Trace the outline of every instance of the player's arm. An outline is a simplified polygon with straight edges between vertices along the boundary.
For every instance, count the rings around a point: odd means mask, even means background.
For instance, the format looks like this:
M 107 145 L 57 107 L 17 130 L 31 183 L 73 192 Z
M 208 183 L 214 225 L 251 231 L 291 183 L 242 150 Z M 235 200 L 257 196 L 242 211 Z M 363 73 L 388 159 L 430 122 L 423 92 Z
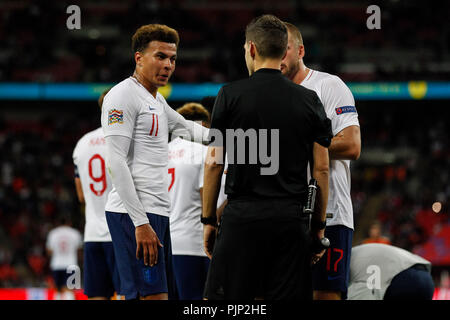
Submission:
M 105 97 L 103 103 L 101 121 L 106 143 L 108 168 L 113 184 L 119 195 L 121 200 L 135 227 L 135 233 L 137 249 L 136 250 L 136 258 L 138 259 L 142 256 L 145 264 L 152 266 L 157 263 L 158 253 L 158 246 L 162 246 L 156 234 L 150 225 L 144 208 L 138 196 L 130 170 L 127 163 L 127 156 L 130 148 L 132 135 L 135 129 L 136 119 L 140 111 L 139 105 L 127 91 L 119 90 L 111 90 Z
M 353 126 L 346 127 L 335 136 L 333 138 L 331 144 L 329 148 L 330 160 L 355 160 L 359 159 L 360 154 L 361 150 L 361 144 L 360 127 L 355 125 L 351 125 Z
M 314 143 L 313 150 L 313 159 L 314 163 L 312 176 L 316 180 L 319 187 L 317 195 L 318 196 L 317 203 L 318 206 L 315 211 L 312 219 L 323 223 L 326 219 L 326 209 L 328 201 L 329 179 L 329 157 L 327 148 L 317 143 Z M 322 229 L 320 238 L 323 237 L 324 228 Z
M 218 160 L 223 158 L 223 147 L 218 147 L 210 146 L 208 149 L 204 169 L 203 195 L 202 206 L 202 218 L 212 219 L 213 223 L 217 222 L 217 217 L 216 213 L 217 207 L 217 202 L 220 190 L 221 180 L 223 174 L 224 166 L 223 162 Z M 211 258 L 214 245 L 216 226 L 209 224 L 204 224 L 204 250 L 208 257 Z
M 105 136 L 107 152 L 108 167 L 112 181 L 119 195 L 126 210 L 136 227 L 135 231 L 137 248 L 136 254 L 136 258 L 139 259 L 142 251 L 144 263 L 151 266 L 157 263 L 158 253 L 158 246 L 163 247 L 156 234 L 150 225 L 144 208 L 137 194 L 133 179 L 126 160 L 128 152 L 131 142 L 130 138 L 123 136 Z
M 211 143 L 207 151 L 204 168 L 203 198 L 202 205 L 202 217 L 210 219 L 212 224 L 204 224 L 204 250 L 208 257 L 211 259 L 216 236 L 217 216 L 216 217 L 217 201 L 219 196 L 222 177 L 225 165 L 225 149 L 226 143 L 224 134 L 227 126 L 227 106 L 224 86 L 219 91 L 215 101 L 211 121 L 211 128 L 208 139 Z
M 208 135 L 209 137 L 209 129 L 195 122 L 190 120 L 186 120 L 183 116 L 174 110 L 166 104 L 164 104 L 166 111 L 168 119 L 169 128 L 169 132 L 184 139 L 195 142 L 205 144 L 207 145 L 209 142 Z
M 315 119 L 313 123 L 314 130 L 313 135 L 313 169 L 312 176 L 317 182 L 318 188 L 316 206 L 312 217 L 311 218 L 311 235 L 316 238 L 314 241 L 324 238 L 326 215 L 326 211 L 328 199 L 329 177 L 329 152 L 328 147 L 330 146 L 332 137 L 331 121 L 326 115 L 324 107 L 316 94 L 315 94 L 315 101 L 313 104 L 314 115 Z M 313 254 L 312 261 L 314 264 L 324 255 L 325 249 L 320 252 Z
M 217 222 L 219 223 L 224 210 L 226 205 L 228 204 L 228 199 L 225 199 L 223 203 L 218 207 L 216 212 L 217 218 Z
M 326 208 L 327 208 L 329 184 L 329 162 L 328 149 L 318 143 L 314 143 L 313 148 L 313 161 L 314 165 L 313 169 L 312 176 L 317 182 L 318 188 L 316 205 L 317 205 L 311 218 L 311 234 L 314 240 L 317 241 L 324 238 L 325 234 Z M 313 265 L 319 261 L 325 252 L 325 249 L 317 253 L 313 253 L 311 261 Z
M 322 91 L 322 101 L 332 123 L 333 138 L 329 150 L 330 160 L 358 160 L 361 150 L 361 138 L 357 110 L 356 110 L 354 98 L 350 90 L 342 80 L 338 76 L 333 76 L 328 78 L 323 84 Z
M 74 181 L 75 181 L 76 194 L 77 194 L 78 199 L 81 204 L 85 204 L 84 193 L 83 195 L 81 180 L 79 177 L 75 177 Z
M 218 207 L 217 207 L 216 211 L 217 223 L 219 223 L 225 207 L 227 205 L 228 201 L 229 200 L 225 199 L 222 204 Z M 203 188 L 200 188 L 200 195 L 201 203 L 203 203 Z
M 74 164 L 74 179 L 76 192 L 79 202 L 79 203 L 84 204 L 85 202 L 81 181 L 79 175 L 78 163 L 79 143 L 77 143 L 76 147 L 75 147 L 72 155 Z

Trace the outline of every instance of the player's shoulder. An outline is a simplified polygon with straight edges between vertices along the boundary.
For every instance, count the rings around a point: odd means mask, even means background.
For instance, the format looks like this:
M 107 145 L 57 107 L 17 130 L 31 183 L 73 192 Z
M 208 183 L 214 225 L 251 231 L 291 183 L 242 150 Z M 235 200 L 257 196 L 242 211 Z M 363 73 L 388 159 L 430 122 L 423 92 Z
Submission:
M 327 88 L 334 89 L 343 88 L 348 89 L 348 87 L 345 83 L 339 76 L 325 72 L 321 71 L 314 70 L 315 75 L 314 80 L 320 83 L 321 84 L 323 88 Z
M 104 138 L 104 134 L 102 128 L 103 127 L 100 127 L 96 129 L 88 132 L 81 137 L 78 141 L 74 149 L 74 155 L 75 155 L 83 148 L 88 145 L 91 141 L 95 140 L 102 139 Z
M 87 141 L 88 141 L 93 138 L 104 137 L 104 135 L 103 131 L 101 127 L 98 128 L 88 132 L 82 136 L 79 140 L 79 144 L 81 142 L 83 143 Z
M 133 81 L 132 77 L 128 77 L 120 82 L 113 86 L 105 96 L 103 101 L 107 101 L 112 99 L 117 100 L 123 101 L 124 100 L 128 100 L 133 97 L 133 94 L 129 92 L 132 91 L 136 90 L 136 85 L 135 81 Z

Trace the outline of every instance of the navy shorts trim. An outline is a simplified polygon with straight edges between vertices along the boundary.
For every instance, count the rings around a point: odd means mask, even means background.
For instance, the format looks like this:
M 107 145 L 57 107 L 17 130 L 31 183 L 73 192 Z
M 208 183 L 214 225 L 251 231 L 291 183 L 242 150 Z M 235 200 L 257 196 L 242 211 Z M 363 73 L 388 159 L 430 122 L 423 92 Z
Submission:
M 173 255 L 173 265 L 175 281 L 177 287 L 178 299 L 183 300 L 202 300 L 208 270 L 210 262 L 208 257 L 184 255 Z
M 68 271 L 64 269 L 58 269 L 56 270 L 52 270 L 52 273 L 53 279 L 55 283 L 55 287 L 59 290 L 63 289 L 61 288 L 67 286 L 67 281 L 69 277 L 71 274 L 66 272 Z
M 89 298 L 94 297 L 105 297 L 109 298 L 113 296 L 115 292 L 120 293 L 120 280 L 114 256 L 113 243 L 111 242 L 85 242 L 84 247 L 84 292 Z
M 108 225 L 112 238 L 117 267 L 119 272 L 120 280 L 120 294 L 125 296 L 126 300 L 162 293 L 168 293 L 170 299 L 175 290 L 175 286 L 173 276 L 172 255 L 169 225 L 169 218 L 164 216 L 148 213 L 147 214 L 150 224 L 157 235 L 163 246 L 158 248 L 158 262 L 154 267 L 145 266 L 143 258 L 136 260 L 136 250 L 135 227 L 131 219 L 128 214 L 105 211 Z
M 352 229 L 342 225 L 331 226 L 325 228 L 325 235 L 330 241 L 330 246 L 317 264 L 313 268 L 313 290 L 322 291 L 330 291 L 341 292 L 342 296 L 342 299 L 347 299 L 347 295 L 350 272 L 350 263 L 353 235 L 353 231 Z

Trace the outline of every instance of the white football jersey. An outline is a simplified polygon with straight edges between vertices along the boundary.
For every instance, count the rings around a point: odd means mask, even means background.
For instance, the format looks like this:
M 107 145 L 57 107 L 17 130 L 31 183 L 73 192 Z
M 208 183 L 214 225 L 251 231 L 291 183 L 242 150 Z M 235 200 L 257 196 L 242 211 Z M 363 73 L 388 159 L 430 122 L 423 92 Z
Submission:
M 55 228 L 50 231 L 47 237 L 46 248 L 52 250 L 52 254 L 51 258 L 50 265 L 51 270 L 66 270 L 69 266 L 73 265 L 77 265 L 78 261 L 77 256 L 77 252 L 82 246 L 82 236 L 79 231 L 75 229 L 68 226 L 60 226 Z
M 73 152 L 73 161 L 77 168 L 79 177 L 81 181 L 83 193 L 85 201 L 85 218 L 86 222 L 84 232 L 84 241 L 101 242 L 107 242 L 112 241 L 107 224 L 105 213 L 105 206 L 108 194 L 112 188 L 111 178 L 107 173 L 105 160 L 106 158 L 106 146 L 102 128 L 101 127 L 84 135 L 78 142 Z
M 170 228 L 172 244 L 172 253 L 175 255 L 183 255 L 206 256 L 203 249 L 203 226 L 200 221 L 202 210 L 202 205 L 200 195 L 200 190 L 203 186 L 204 168 L 204 163 L 206 156 L 208 147 L 195 143 L 190 142 L 179 138 L 176 138 L 169 143 L 169 194 L 171 202 L 170 224 Z M 221 188 L 217 204 L 219 207 L 226 198 L 224 191 L 224 185 L 225 175 L 223 175 Z
M 158 92 L 156 98 L 151 94 L 133 77 L 129 77 L 112 88 L 104 98 L 102 110 L 102 127 L 106 137 L 115 135 L 129 137 L 131 141 L 130 148 L 127 157 L 127 163 L 130 170 L 138 197 L 147 213 L 169 216 L 170 202 L 168 191 L 168 141 L 169 131 L 175 134 L 182 132 L 191 132 L 188 128 L 183 126 L 184 118 L 169 106 L 162 95 Z M 113 182 L 113 188 L 109 194 L 106 206 L 107 211 L 127 213 Z M 194 124 L 191 130 L 200 130 L 199 134 L 206 142 L 209 130 Z
M 355 125 L 359 126 L 358 116 L 353 95 L 350 90 L 339 77 L 327 73 L 314 70 L 310 70 L 307 76 L 300 84 L 305 87 L 316 92 L 322 103 L 328 118 L 331 120 L 333 136 L 347 127 Z M 330 163 L 329 186 L 329 193 L 327 209 L 327 213 L 333 213 L 333 219 L 327 219 L 327 226 L 336 225 L 344 225 L 352 229 L 354 229 L 353 210 L 350 192 L 351 186 L 350 160 L 332 160 Z
M 371 243 L 353 247 L 351 252 L 350 273 L 348 292 L 348 300 L 382 300 L 393 278 L 401 272 L 417 264 L 422 265 L 431 273 L 431 263 L 423 258 L 403 249 L 390 245 L 375 243 Z M 378 281 L 372 282 L 377 278 L 374 276 L 378 276 Z

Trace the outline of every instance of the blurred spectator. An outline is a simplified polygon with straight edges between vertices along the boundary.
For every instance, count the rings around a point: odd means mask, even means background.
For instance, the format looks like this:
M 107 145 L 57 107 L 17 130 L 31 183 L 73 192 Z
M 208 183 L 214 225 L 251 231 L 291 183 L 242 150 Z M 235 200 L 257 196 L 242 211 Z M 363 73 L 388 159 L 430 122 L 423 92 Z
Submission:
M 371 224 L 371 225 L 369 229 L 369 237 L 363 240 L 362 244 L 372 243 L 391 244 L 391 242 L 388 237 L 383 236 L 381 232 L 382 230 L 380 222 L 376 221 Z

